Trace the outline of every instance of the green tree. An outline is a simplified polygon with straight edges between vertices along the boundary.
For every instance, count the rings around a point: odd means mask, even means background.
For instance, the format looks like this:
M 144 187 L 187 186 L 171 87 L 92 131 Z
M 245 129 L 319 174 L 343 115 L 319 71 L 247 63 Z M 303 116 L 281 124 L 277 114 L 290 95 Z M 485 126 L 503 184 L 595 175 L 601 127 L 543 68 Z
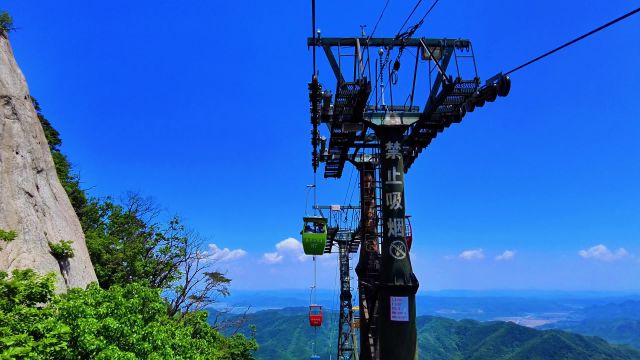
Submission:
M 32 101 L 51 151 L 59 179 L 68 195 L 85 232 L 86 242 L 100 285 L 106 290 L 114 286 L 122 287 L 134 282 L 141 283 L 151 288 L 160 290 L 167 300 L 168 314 L 186 318 L 191 313 L 205 308 L 213 303 L 221 296 L 228 296 L 231 280 L 215 268 L 215 262 L 202 250 L 204 243 L 195 232 L 187 230 L 177 216 L 165 221 L 160 220 L 160 207 L 151 200 L 134 193 L 129 193 L 124 200 L 117 202 L 110 198 L 103 199 L 89 198 L 80 185 L 80 181 L 67 158 L 60 150 L 62 143 L 59 133 L 44 115 L 37 100 L 32 97 Z M 243 322 L 235 320 L 233 324 L 215 322 L 214 327 L 235 327 Z
M 95 284 L 89 286 L 87 290 L 75 289 L 66 294 L 54 295 L 54 278 L 52 274 L 42 277 L 29 270 L 13 271 L 11 278 L 5 273 L 0 273 L 0 359 L 226 359 L 235 360 L 252 359 L 257 346 L 255 340 L 239 335 L 225 337 L 207 324 L 205 312 L 192 312 L 182 317 L 172 316 L 167 313 L 166 302 L 160 297 L 160 290 L 150 288 L 141 284 L 131 284 L 103 289 Z
M 7 273 L 0 272 L 0 359 L 37 359 L 64 358 L 67 351 L 67 345 L 70 338 L 70 329 L 55 317 L 56 313 L 52 308 L 37 305 L 49 303 L 54 295 L 54 288 L 55 274 L 40 276 L 31 270 L 14 270 L 10 278 Z
M 35 109 L 51 151 L 59 180 L 69 197 L 84 230 L 88 248 L 100 285 L 106 289 L 114 285 L 125 285 L 131 282 L 143 282 L 153 288 L 163 289 L 165 294 L 170 299 L 170 313 L 174 314 L 202 309 L 216 301 L 217 297 L 228 295 L 231 280 L 215 268 L 215 263 L 200 250 L 204 244 L 193 231 L 188 231 L 177 216 L 165 221 L 160 221 L 159 216 L 161 212 L 159 206 L 151 200 L 134 193 L 129 193 L 124 200 L 118 203 L 109 198 L 103 199 L 89 198 L 81 187 L 78 175 L 74 172 L 71 164 L 60 149 L 62 141 L 59 133 L 44 115 L 37 99 L 30 97 Z
M 74 251 L 72 247 L 72 241 L 68 240 L 63 240 L 57 243 L 48 242 L 48 246 L 49 244 L 51 254 L 59 261 L 64 261 L 74 257 Z
M 13 20 L 9 13 L 6 11 L 2 11 L 0 14 L 0 30 L 4 33 L 6 33 L 12 30 L 14 30 L 13 24 Z
M 177 216 L 164 223 L 160 219 L 160 207 L 152 200 L 131 192 L 122 203 L 118 204 L 109 199 L 103 201 L 91 199 L 85 209 L 83 221 L 88 249 L 100 284 L 104 288 L 136 282 L 143 282 L 153 288 L 162 289 L 169 300 L 169 314 L 185 313 L 202 309 L 216 301 L 217 297 L 229 295 L 229 287 L 231 280 L 215 268 L 215 263 L 206 252 L 200 251 L 204 244 L 195 232 L 186 229 Z
M 181 263 L 186 255 L 185 248 L 187 233 L 177 217 L 172 219 L 165 225 L 158 220 L 160 212 L 157 206 L 149 199 L 130 193 L 121 205 L 108 198 L 104 200 L 91 199 L 86 207 L 83 222 L 87 244 L 100 284 L 106 289 L 114 285 L 122 285 L 132 282 L 143 282 L 154 288 L 166 289 L 179 278 Z

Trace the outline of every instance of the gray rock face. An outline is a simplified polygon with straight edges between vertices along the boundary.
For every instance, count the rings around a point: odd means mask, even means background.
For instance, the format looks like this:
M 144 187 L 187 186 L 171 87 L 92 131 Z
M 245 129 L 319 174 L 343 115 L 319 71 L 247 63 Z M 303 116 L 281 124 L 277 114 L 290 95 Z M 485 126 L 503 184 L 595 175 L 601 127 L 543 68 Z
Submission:
M 17 232 L 17 238 L 9 242 L 0 241 L 0 271 L 30 268 L 42 274 L 53 272 L 58 275 L 57 290 L 62 291 L 76 287 L 84 288 L 91 282 L 97 281 L 89 256 L 80 222 L 58 178 L 45 136 L 31 101 L 25 79 L 15 60 L 10 44 L 6 36 L 0 35 L 0 229 Z M 63 240 L 71 240 L 75 256 L 66 261 L 58 262 L 50 252 L 49 242 L 56 243 Z

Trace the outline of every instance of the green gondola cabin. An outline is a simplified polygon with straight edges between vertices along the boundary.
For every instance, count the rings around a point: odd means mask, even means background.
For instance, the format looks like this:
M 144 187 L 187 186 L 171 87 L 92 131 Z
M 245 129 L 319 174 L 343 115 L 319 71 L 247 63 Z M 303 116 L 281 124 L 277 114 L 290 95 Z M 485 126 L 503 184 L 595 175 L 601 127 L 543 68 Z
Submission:
M 306 255 L 323 255 L 327 237 L 327 219 L 322 217 L 315 216 L 311 217 L 303 217 L 304 224 L 301 232 L 303 248 Z

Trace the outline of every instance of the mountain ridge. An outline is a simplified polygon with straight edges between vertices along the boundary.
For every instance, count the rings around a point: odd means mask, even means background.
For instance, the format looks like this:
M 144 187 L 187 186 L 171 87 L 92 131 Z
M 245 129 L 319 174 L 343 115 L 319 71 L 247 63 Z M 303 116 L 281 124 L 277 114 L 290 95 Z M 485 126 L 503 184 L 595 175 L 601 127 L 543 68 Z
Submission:
M 518 325 L 514 323 L 497 321 L 483 322 L 472 320 L 456 320 L 427 315 L 417 317 L 419 359 L 436 360 L 475 360 L 490 359 L 513 360 L 528 359 L 609 360 L 633 360 L 640 359 L 640 351 L 625 346 L 611 345 L 601 338 L 584 336 L 559 330 L 538 330 Z M 262 310 L 247 316 L 246 324 L 256 325 L 256 338 L 260 347 L 255 357 L 265 360 L 278 359 L 286 360 L 307 357 L 311 354 L 313 339 L 317 339 L 317 353 L 323 358 L 336 357 L 334 352 L 337 312 L 325 311 L 325 323 L 316 332 L 309 326 L 305 308 L 290 307 L 276 310 Z M 239 331 L 248 334 L 250 330 L 246 327 Z

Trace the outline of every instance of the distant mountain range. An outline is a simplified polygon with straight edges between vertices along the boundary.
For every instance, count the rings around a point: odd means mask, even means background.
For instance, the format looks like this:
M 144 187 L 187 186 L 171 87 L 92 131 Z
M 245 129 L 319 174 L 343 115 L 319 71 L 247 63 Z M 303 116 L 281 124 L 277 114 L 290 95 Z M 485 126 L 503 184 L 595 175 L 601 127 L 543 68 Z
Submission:
M 463 360 L 499 359 L 508 360 L 530 359 L 551 360 L 555 359 L 570 360 L 631 360 L 640 359 L 640 351 L 629 347 L 613 345 L 598 337 L 589 337 L 558 330 L 538 330 L 507 322 L 480 322 L 472 320 L 464 320 L 460 321 L 432 316 L 420 316 L 417 320 L 420 359 L 447 360 Z M 325 321 L 322 327 L 315 331 L 308 324 L 306 308 L 284 308 L 286 309 L 261 311 L 251 314 L 241 332 L 250 333 L 249 324 L 256 325 L 256 337 L 260 347 L 256 355 L 261 360 L 288 360 L 308 358 L 315 343 L 316 352 L 323 359 L 335 358 L 337 312 L 325 312 Z
M 564 320 L 573 313 L 592 306 L 613 303 L 621 303 L 628 300 L 640 301 L 640 295 L 636 293 L 625 293 L 617 292 L 609 293 L 587 292 L 533 291 L 450 291 L 419 293 L 416 298 L 418 315 L 440 316 L 455 319 L 472 319 L 485 321 L 513 317 L 524 317 L 531 316 L 555 321 Z M 309 289 L 291 290 L 251 291 L 242 290 L 233 291 L 231 296 L 225 300 L 224 305 L 242 307 L 250 306 L 253 311 L 291 307 L 306 306 L 309 302 Z M 337 309 L 338 303 L 338 292 L 324 289 L 318 289 L 316 302 L 329 309 Z
M 560 329 L 586 335 L 599 336 L 610 342 L 620 344 L 627 344 L 640 349 L 640 301 L 628 300 L 620 303 L 612 303 L 590 306 L 574 313 L 566 320 L 546 325 L 542 328 L 550 329 L 548 328 Z
M 420 359 L 446 360 L 463 359 L 473 360 L 490 359 L 503 359 L 507 360 L 532 359 L 548 360 L 559 359 L 565 360 L 626 359 L 640 359 L 640 351 L 626 347 L 611 345 L 601 338 L 595 337 L 587 337 L 558 330 L 550 330 L 542 331 L 522 326 L 509 322 L 487 322 L 483 323 L 472 320 L 457 321 L 438 317 L 423 316 L 418 318 L 418 330 Z

